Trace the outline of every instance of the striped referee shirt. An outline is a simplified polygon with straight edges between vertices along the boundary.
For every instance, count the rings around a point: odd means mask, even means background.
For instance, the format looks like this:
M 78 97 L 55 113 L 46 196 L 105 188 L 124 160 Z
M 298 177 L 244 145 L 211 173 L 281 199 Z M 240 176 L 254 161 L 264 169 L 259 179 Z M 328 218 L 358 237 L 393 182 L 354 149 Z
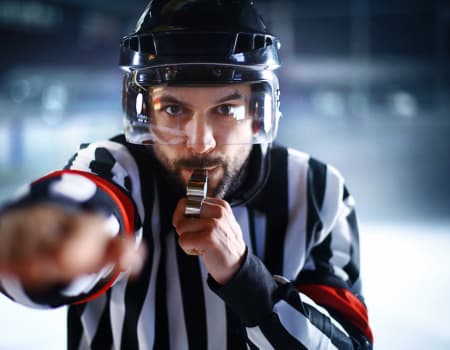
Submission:
M 139 276 L 131 281 L 124 272 L 116 272 L 113 266 L 105 266 L 99 273 L 80 276 L 67 285 L 54 286 L 51 290 L 39 295 L 26 290 L 18 280 L 9 277 L 0 279 L 0 290 L 12 300 L 31 307 L 46 308 L 68 305 L 68 349 L 176 350 L 303 349 L 371 349 L 373 341 L 365 305 L 361 293 L 361 281 L 359 267 L 359 238 L 353 198 L 346 189 L 342 177 L 336 169 L 298 151 L 278 146 L 270 147 L 271 159 L 269 178 L 257 197 L 248 203 L 234 206 L 232 210 L 242 230 L 247 247 L 246 257 L 241 268 L 226 285 L 220 285 L 209 276 L 199 257 L 186 255 L 177 244 L 177 236 L 171 223 L 172 214 L 176 203 L 182 195 L 172 183 L 170 177 L 146 147 L 128 144 L 121 135 L 107 141 L 82 145 L 63 170 L 52 173 L 34 182 L 21 191 L 3 210 L 43 202 L 53 202 L 78 210 L 93 210 L 102 214 L 111 235 L 126 234 L 138 244 L 144 241 L 148 251 L 148 257 Z

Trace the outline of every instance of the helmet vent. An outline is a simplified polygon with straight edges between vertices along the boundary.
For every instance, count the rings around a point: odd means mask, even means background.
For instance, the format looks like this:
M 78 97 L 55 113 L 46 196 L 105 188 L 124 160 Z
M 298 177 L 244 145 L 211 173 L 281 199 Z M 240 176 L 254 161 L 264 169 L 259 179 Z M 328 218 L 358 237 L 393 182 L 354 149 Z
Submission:
M 144 35 L 140 36 L 140 48 L 143 53 L 152 54 L 156 54 L 154 38 L 153 35 Z
M 164 32 L 135 34 L 124 37 L 121 42 L 122 49 L 129 49 L 121 51 L 121 66 L 152 66 L 156 61 L 158 65 L 190 62 L 212 62 L 234 64 L 244 62 L 248 65 L 267 64 L 279 67 L 278 55 L 279 43 L 276 37 L 269 34 L 241 32 L 236 33 L 228 32 L 209 32 L 203 31 L 197 32 L 177 31 L 173 30 Z M 149 60 L 154 61 L 151 65 Z
M 254 45 L 255 49 L 264 48 L 265 46 L 265 37 L 260 35 L 256 35 L 254 41 Z
M 253 34 L 239 33 L 237 37 L 234 53 L 238 53 L 247 52 L 251 51 L 253 48 Z
M 139 51 L 139 39 L 137 37 L 133 37 L 129 40 L 128 45 L 129 43 L 129 48 L 134 51 Z
M 264 48 L 273 44 L 273 40 L 272 40 L 271 36 L 262 34 L 238 33 L 235 46 L 234 53 L 243 53 L 252 51 L 252 50 Z
M 139 52 L 150 54 L 155 54 L 155 47 L 153 35 L 143 35 L 139 36 L 129 36 L 124 38 L 122 44 L 123 46 L 128 48 L 134 51 Z

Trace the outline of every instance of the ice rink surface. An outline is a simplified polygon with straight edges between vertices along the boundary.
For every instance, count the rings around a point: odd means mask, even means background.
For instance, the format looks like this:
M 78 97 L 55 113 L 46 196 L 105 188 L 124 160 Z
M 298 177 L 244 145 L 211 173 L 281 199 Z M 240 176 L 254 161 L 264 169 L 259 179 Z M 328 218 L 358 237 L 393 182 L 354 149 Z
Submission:
M 375 349 L 390 350 L 450 350 L 450 222 L 438 223 L 434 222 L 417 224 L 386 223 L 366 224 L 361 226 L 362 269 L 364 281 L 364 292 L 369 309 L 371 322 L 375 338 Z M 50 311 L 31 310 L 15 304 L 0 295 L 0 350 L 61 350 L 66 348 L 65 308 Z

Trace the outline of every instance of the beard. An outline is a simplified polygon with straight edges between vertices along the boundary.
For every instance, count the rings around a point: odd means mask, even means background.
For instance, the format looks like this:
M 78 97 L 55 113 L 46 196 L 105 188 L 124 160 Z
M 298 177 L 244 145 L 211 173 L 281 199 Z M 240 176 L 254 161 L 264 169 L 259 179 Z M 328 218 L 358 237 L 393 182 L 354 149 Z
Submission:
M 172 176 L 176 183 L 182 186 L 187 186 L 187 181 L 182 175 L 182 171 L 188 169 L 213 168 L 220 169 L 222 173 L 220 178 L 216 179 L 214 186 L 211 181 L 208 181 L 208 196 L 222 198 L 228 193 L 232 192 L 237 189 L 243 180 L 245 171 L 245 165 L 247 164 L 251 148 L 251 146 L 244 146 L 240 145 L 238 151 L 232 156 L 222 155 L 218 156 L 216 155 L 194 156 L 180 158 L 172 160 L 157 146 L 154 147 L 154 153 L 163 166 Z

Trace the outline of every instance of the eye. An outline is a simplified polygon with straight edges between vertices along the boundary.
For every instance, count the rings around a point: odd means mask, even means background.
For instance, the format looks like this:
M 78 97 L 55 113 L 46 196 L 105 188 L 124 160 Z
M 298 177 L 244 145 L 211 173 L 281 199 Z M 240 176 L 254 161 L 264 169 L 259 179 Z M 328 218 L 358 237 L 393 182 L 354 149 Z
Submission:
M 224 104 L 216 107 L 215 110 L 217 114 L 217 115 L 225 117 L 230 117 L 236 120 L 237 121 L 245 119 L 245 107 L 246 106 L 242 105 Z
M 181 105 L 173 104 L 174 105 L 169 105 L 164 107 L 163 109 L 167 114 L 171 116 L 178 117 L 183 116 L 186 112 L 186 111 Z
M 216 110 L 218 114 L 225 116 L 234 115 L 234 113 L 236 106 L 229 104 L 224 104 L 216 107 Z

